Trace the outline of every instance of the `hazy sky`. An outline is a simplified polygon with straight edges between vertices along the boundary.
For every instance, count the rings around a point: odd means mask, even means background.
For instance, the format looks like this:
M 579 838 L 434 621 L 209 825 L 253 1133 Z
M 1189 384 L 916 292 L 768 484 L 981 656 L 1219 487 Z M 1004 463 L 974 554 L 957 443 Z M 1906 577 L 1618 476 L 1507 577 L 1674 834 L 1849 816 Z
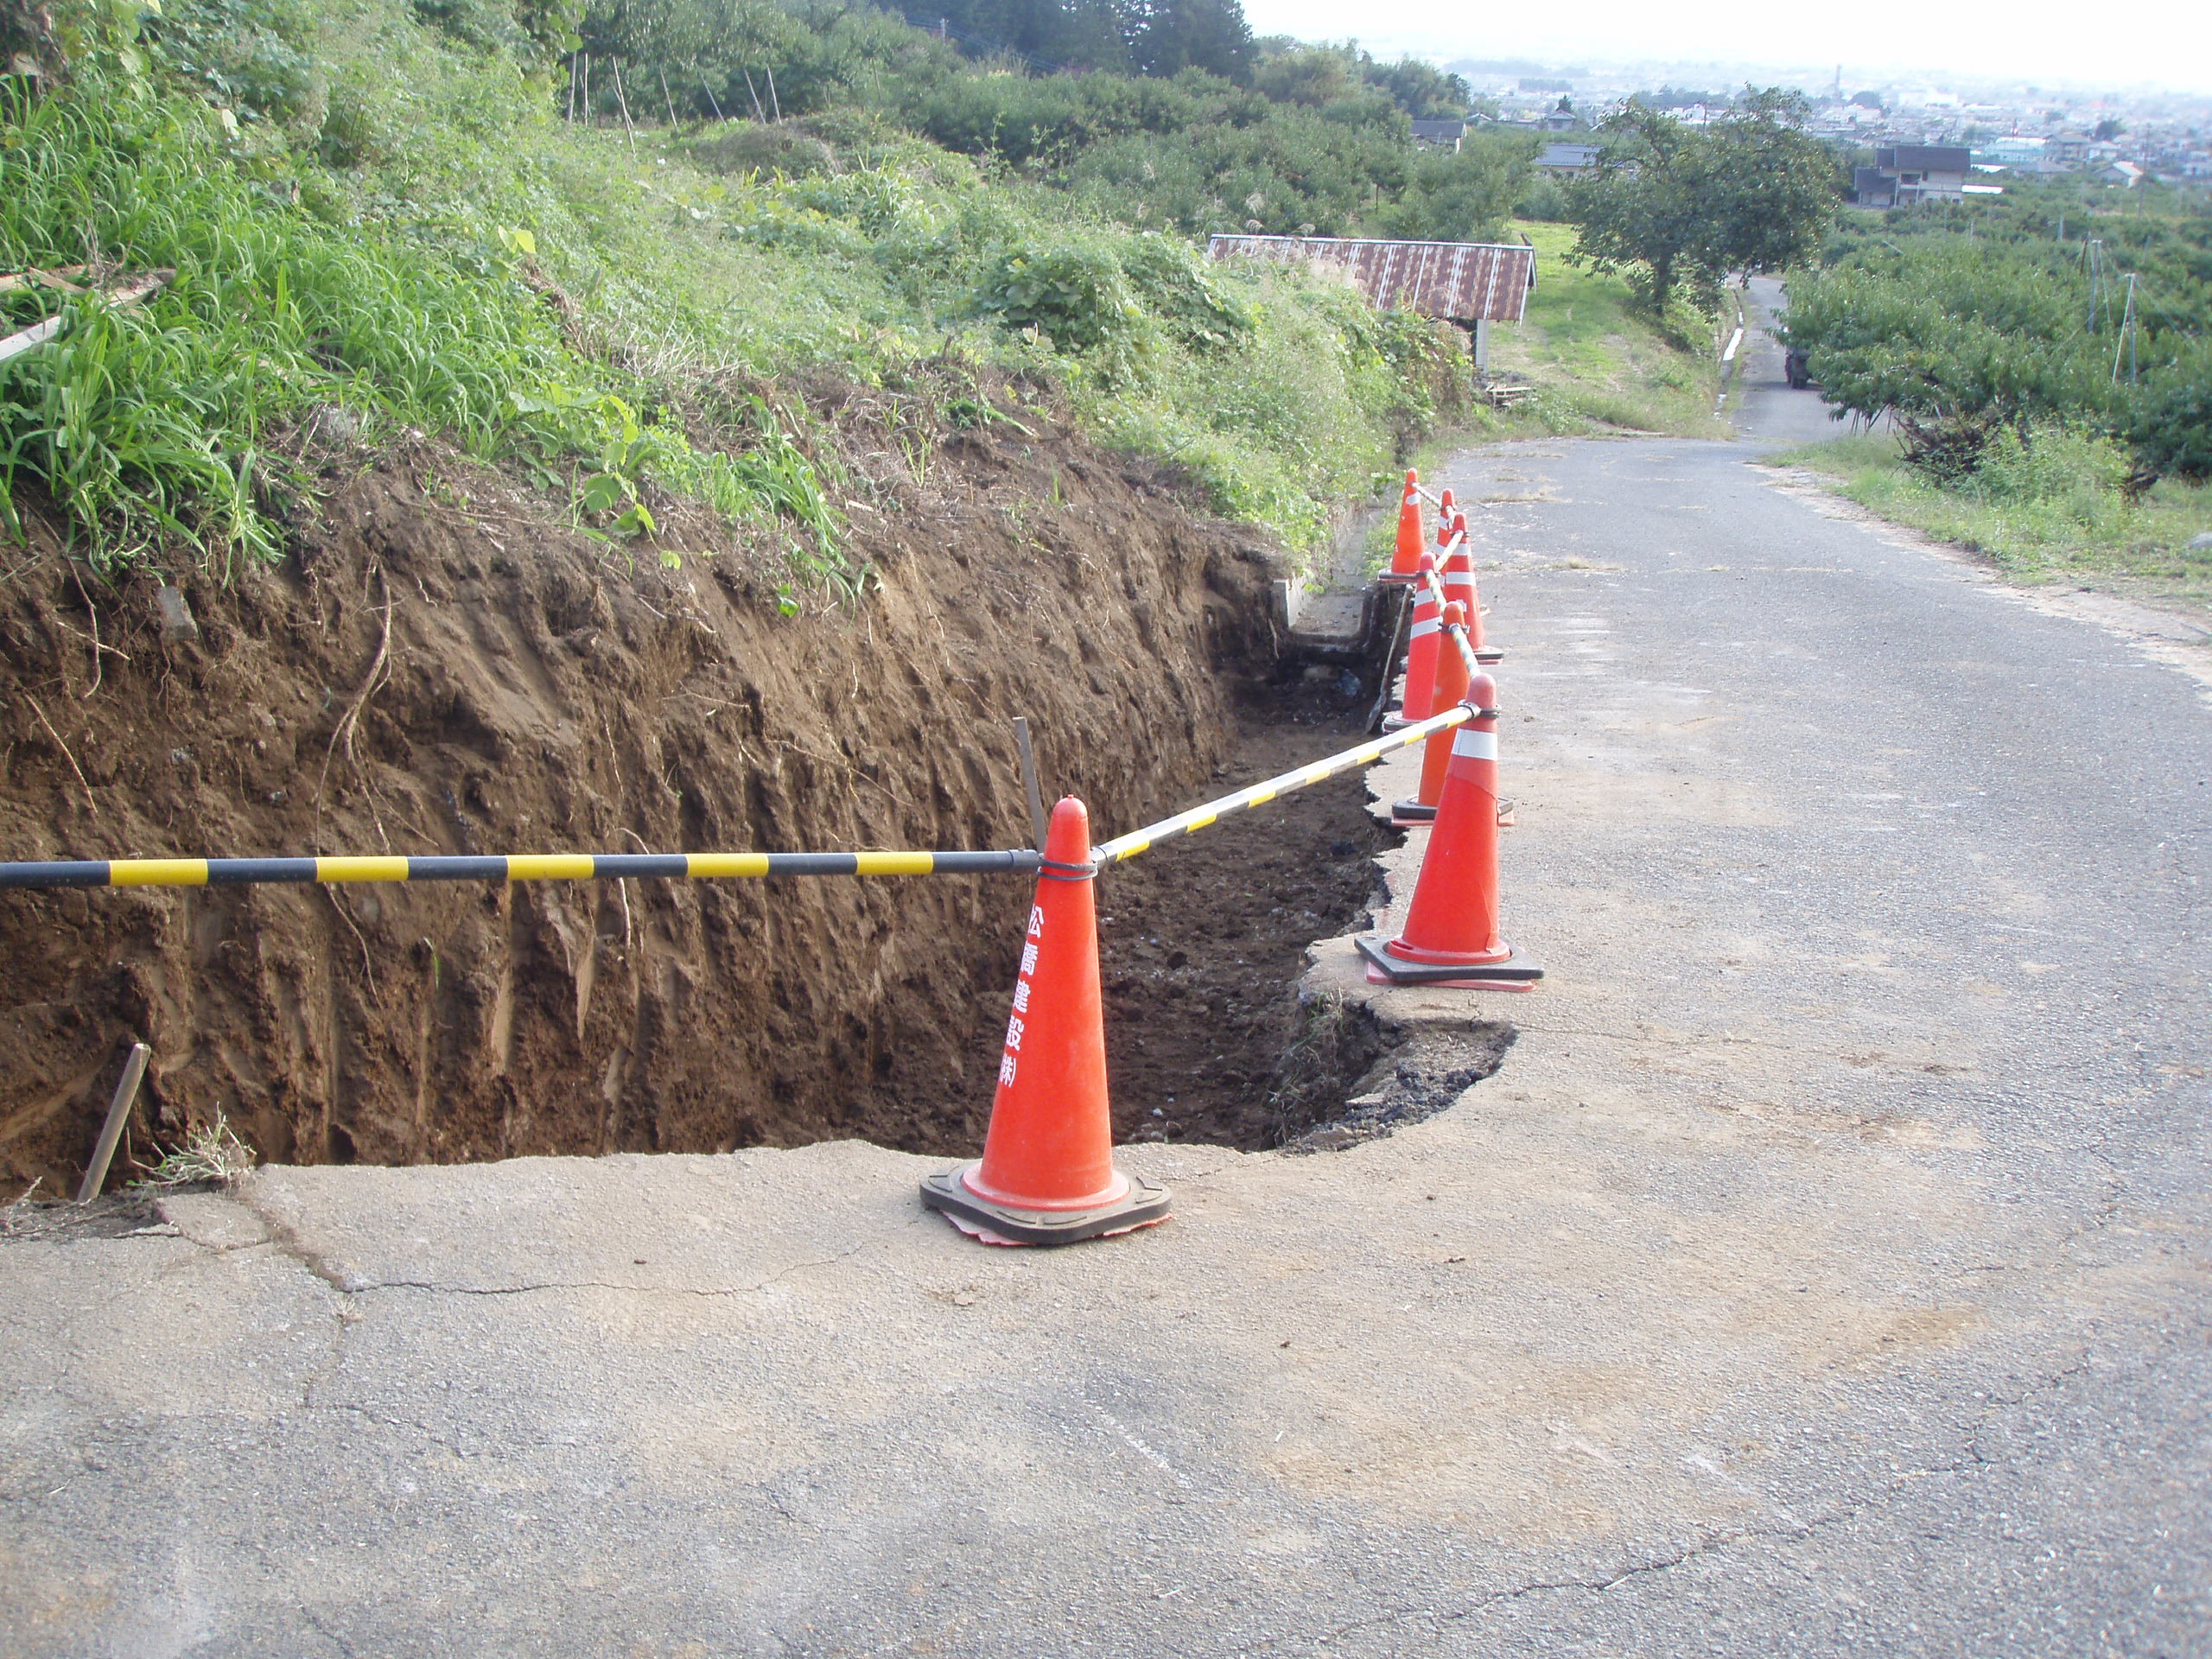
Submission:
M 1532 57 L 1551 63 L 1643 60 L 1831 66 L 1841 60 L 1847 81 L 1867 86 L 1894 79 L 2016 78 L 2037 84 L 2119 86 L 2152 84 L 2212 93 L 2212 0 L 2137 0 L 2127 7 L 2058 5 L 2045 0 L 1966 0 L 1916 7 L 1786 4 L 1745 9 L 1669 5 L 1648 0 L 1566 0 L 1562 4 L 1511 0 L 1471 8 L 1461 0 L 1376 0 L 1355 9 L 1322 0 L 1244 0 L 1255 34 L 1287 34 L 1307 39 L 1357 37 L 1376 49 L 1444 59 Z

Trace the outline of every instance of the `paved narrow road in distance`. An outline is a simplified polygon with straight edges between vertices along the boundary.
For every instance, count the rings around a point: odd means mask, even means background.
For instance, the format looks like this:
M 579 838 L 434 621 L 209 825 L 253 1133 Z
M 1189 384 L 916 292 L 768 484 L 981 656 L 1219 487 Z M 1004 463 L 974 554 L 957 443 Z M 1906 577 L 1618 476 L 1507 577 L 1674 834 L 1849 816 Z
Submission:
M 1757 445 L 1624 440 L 1526 444 L 1459 456 L 1443 480 L 1472 499 L 1503 669 L 1508 930 L 1552 976 L 1522 998 L 1388 992 L 1379 1007 L 1446 1045 L 1473 1020 L 1519 1027 L 1503 1068 L 1438 1115 L 1345 1152 L 1301 1157 L 1147 1147 L 1124 1156 L 1175 1186 L 1176 1218 L 1150 1233 L 1060 1252 L 987 1250 L 954 1235 L 914 1198 L 931 1161 L 862 1146 L 412 1169 L 263 1170 L 232 1199 L 189 1195 L 135 1237 L 0 1238 L 0 1656 L 249 1655 L 1682 1656 L 2202 1656 L 2212 1643 L 2204 931 L 2212 720 L 2188 649 L 2039 610 L 1955 557 L 1851 518 L 1753 466 Z M 1749 423 L 1765 433 L 1816 415 L 1755 346 Z M 1318 949 L 1313 984 L 1365 996 L 1340 940 Z M 1420 839 L 1388 861 L 1402 900 Z M 1374 779 L 1381 799 L 1406 792 L 1404 762 Z

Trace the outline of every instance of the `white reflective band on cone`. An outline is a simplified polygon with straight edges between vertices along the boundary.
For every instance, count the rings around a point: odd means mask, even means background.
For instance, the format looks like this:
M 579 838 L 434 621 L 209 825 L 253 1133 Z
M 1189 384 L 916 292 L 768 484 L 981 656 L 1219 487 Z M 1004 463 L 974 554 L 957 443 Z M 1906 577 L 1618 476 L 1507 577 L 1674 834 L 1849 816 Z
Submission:
M 1497 757 L 1497 734 L 1493 732 L 1476 729 L 1471 726 L 1462 726 L 1455 734 L 1452 753 L 1456 757 L 1465 757 L 1496 762 Z
M 1410 631 L 1409 637 L 1417 638 L 1437 632 L 1442 626 L 1439 620 L 1433 618 L 1415 622 Z

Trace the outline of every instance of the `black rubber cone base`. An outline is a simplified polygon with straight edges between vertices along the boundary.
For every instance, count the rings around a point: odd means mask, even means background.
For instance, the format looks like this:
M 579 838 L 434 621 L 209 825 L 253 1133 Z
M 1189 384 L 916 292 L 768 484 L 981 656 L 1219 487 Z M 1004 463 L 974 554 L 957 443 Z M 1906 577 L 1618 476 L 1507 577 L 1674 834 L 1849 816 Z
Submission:
M 1494 664 L 1502 661 L 1505 654 L 1502 647 L 1484 646 L 1474 649 L 1474 655 L 1478 664 L 1487 665 Z
M 1389 955 L 1378 936 L 1362 936 L 1354 940 L 1359 952 L 1391 983 L 1474 988 L 1527 988 L 1542 977 L 1545 969 L 1514 950 L 1503 961 L 1474 965 L 1440 965 L 1413 963 Z
M 943 1212 L 956 1226 L 988 1243 L 1052 1246 L 1117 1234 L 1158 1224 L 1169 1217 L 1170 1196 L 1167 1188 L 1126 1172 L 1129 1189 L 1118 1202 L 1094 1209 L 1071 1211 L 1027 1210 L 1001 1206 L 980 1198 L 968 1189 L 961 1177 L 978 1165 L 971 1163 L 924 1179 L 919 1187 L 924 1205 Z

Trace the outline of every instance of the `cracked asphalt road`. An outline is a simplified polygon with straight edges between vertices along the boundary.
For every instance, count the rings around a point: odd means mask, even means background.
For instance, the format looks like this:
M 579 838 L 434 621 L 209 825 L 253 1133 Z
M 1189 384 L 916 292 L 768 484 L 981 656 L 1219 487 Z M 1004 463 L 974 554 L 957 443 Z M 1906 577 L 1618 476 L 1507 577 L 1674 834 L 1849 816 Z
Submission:
M 139 1236 L 0 1240 L 0 1654 L 1945 1655 L 2199 1656 L 2212 1648 L 2204 890 L 2212 805 L 2212 717 L 2187 639 L 2055 613 L 1752 467 L 1757 445 L 1619 441 L 1524 445 L 1459 456 L 1444 480 L 1474 499 L 1504 701 L 1509 930 L 1553 976 L 1525 998 L 1384 993 L 1382 1012 L 1416 1027 L 1510 1017 L 1522 1032 L 1503 1069 L 1440 1116 L 1348 1152 L 1298 1158 L 1169 1146 L 1126 1154 L 1178 1192 L 1167 1227 L 1060 1253 L 982 1249 L 918 1208 L 920 1160 L 853 1143 L 724 1157 L 535 1160 L 459 1168 L 264 1170 L 233 1199 L 188 1194 Z M 1747 423 L 1776 436 L 1804 420 L 1758 346 Z M 1317 949 L 1313 985 L 1366 996 L 1338 941 Z M 1418 843 L 1389 861 L 1402 894 Z

